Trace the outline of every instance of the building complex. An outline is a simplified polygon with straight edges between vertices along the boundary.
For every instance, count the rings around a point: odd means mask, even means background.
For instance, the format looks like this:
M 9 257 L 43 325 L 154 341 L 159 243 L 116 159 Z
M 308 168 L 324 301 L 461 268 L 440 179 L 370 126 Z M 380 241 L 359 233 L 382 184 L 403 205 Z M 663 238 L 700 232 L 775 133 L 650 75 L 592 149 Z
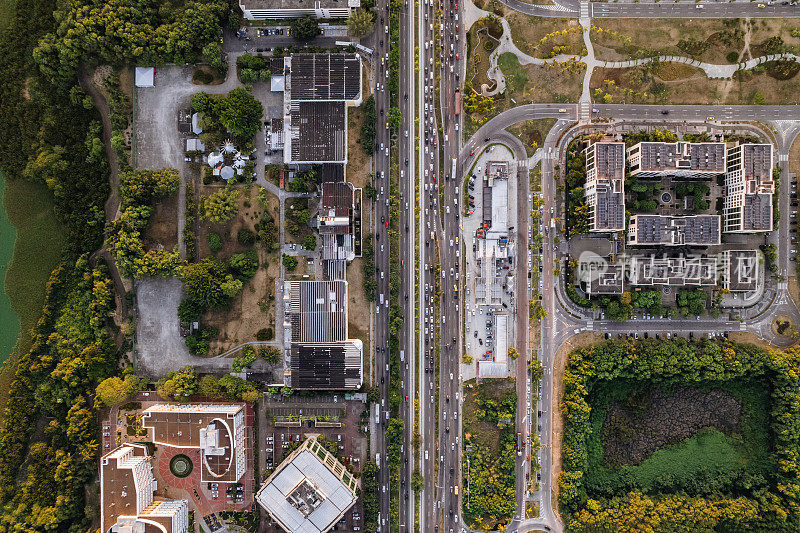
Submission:
M 154 496 L 157 486 L 152 470 L 152 458 L 144 445 L 134 444 L 125 444 L 102 456 L 100 470 L 101 506 L 101 521 L 100 532 L 108 533 L 187 533 L 189 528 L 188 500 L 159 499 Z
M 285 531 L 296 533 L 324 533 L 330 530 L 356 501 L 359 483 L 334 456 L 327 451 L 315 438 L 309 438 L 296 450 L 289 455 L 268 478 L 256 495 L 256 500 Z
M 621 231 L 625 229 L 625 206 L 624 189 L 625 167 L 625 145 L 621 142 L 598 142 L 590 145 L 585 149 L 586 161 L 586 175 L 585 200 L 588 208 L 589 230 L 593 232 L 606 232 Z

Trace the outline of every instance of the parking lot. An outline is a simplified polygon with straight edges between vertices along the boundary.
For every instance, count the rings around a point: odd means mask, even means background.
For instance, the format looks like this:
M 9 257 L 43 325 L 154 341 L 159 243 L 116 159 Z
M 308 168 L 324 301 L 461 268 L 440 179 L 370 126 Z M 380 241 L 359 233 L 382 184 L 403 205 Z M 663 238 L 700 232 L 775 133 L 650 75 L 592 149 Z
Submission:
M 303 392 L 297 392 L 290 397 L 266 396 L 259 409 L 259 420 L 261 448 L 259 458 L 263 480 L 285 457 L 285 450 L 293 443 L 301 442 L 308 436 L 316 436 L 337 444 L 338 454 L 346 468 L 359 475 L 367 452 L 367 438 L 364 429 L 368 423 L 365 394 L 353 395 L 351 400 L 340 394 L 307 394 Z M 333 529 L 340 531 L 361 531 L 363 526 L 363 506 L 360 498 Z M 283 531 L 273 525 L 268 531 Z

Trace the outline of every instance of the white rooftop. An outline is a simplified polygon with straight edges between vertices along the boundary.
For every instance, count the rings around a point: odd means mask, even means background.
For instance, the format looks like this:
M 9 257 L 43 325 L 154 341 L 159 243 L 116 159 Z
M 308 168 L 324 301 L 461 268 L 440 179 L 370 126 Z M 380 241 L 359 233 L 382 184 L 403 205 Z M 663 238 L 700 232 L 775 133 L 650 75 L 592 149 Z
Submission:
M 356 496 L 315 454 L 307 448 L 299 450 L 290 462 L 282 464 L 279 469 L 261 489 L 256 496 L 258 503 L 264 508 L 281 524 L 293 533 L 322 533 L 329 530 L 356 501 Z M 301 484 L 312 488 L 317 492 L 310 497 L 315 501 L 304 509 L 307 513 L 302 512 L 291 500 Z
M 154 87 L 154 67 L 135 67 L 135 87 Z

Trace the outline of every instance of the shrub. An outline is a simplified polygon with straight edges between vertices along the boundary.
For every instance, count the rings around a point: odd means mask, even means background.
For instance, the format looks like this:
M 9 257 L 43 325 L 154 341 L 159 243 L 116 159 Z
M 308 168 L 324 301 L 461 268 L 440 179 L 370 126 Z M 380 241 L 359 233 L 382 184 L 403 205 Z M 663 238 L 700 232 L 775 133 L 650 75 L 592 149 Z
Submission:
M 191 298 L 187 298 L 179 304 L 177 314 L 180 321 L 185 324 L 189 324 L 198 320 L 203 310 L 202 306 L 195 300 Z
M 240 245 L 245 246 L 251 246 L 255 243 L 256 239 L 256 234 L 247 228 L 240 228 L 237 234 L 237 240 Z
M 256 334 L 256 339 L 259 341 L 268 341 L 274 339 L 274 333 L 272 328 L 261 328 Z
M 207 235 L 207 240 L 210 251 L 214 254 L 218 253 L 222 248 L 222 241 L 220 235 L 214 232 L 209 232 Z

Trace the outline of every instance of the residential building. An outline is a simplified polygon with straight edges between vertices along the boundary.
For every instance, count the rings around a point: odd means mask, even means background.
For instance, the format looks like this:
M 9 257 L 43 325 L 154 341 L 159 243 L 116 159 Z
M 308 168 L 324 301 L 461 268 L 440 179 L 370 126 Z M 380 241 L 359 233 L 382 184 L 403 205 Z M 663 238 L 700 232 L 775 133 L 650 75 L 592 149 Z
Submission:
M 732 292 L 747 292 L 756 290 L 760 281 L 759 269 L 762 268 L 759 264 L 759 252 L 756 250 L 727 250 L 722 253 L 723 273 L 723 287 Z
M 330 530 L 356 502 L 359 483 L 334 456 L 327 451 L 315 438 L 309 438 L 297 449 L 288 456 L 268 478 L 256 495 L 256 500 L 285 531 L 296 533 L 324 533 Z
M 721 244 L 721 217 L 717 215 L 669 216 L 647 214 L 638 214 L 630 217 L 628 232 L 628 245 L 702 246 Z
M 665 255 L 661 256 L 651 255 L 633 255 L 628 258 L 627 270 L 630 285 L 659 285 L 678 286 L 695 285 L 708 286 L 717 284 L 717 273 L 718 261 L 716 256 L 703 256 Z
M 723 231 L 733 233 L 746 233 L 772 231 L 773 225 L 773 195 L 775 191 L 775 184 L 773 180 L 773 153 L 771 144 L 741 144 L 728 150 L 727 169 L 725 181 L 725 196 L 723 206 L 724 227 Z
M 151 431 L 152 442 L 156 445 L 199 450 L 201 464 L 195 466 L 201 469 L 200 481 L 205 482 L 223 482 L 232 483 L 239 482 L 245 473 L 247 465 L 245 414 L 245 404 L 156 404 L 142 412 L 142 427 Z
M 625 208 L 624 189 L 625 167 L 625 144 L 620 142 L 595 142 L 586 148 L 586 182 L 584 196 L 588 208 L 589 226 L 589 232 L 605 232 L 622 231 L 625 227 Z
M 262 0 L 240 0 L 239 4 L 245 19 L 252 20 L 297 18 L 306 16 L 321 19 L 346 18 L 357 8 L 361 5 L 360 0 Z
M 627 153 L 631 176 L 642 178 L 652 178 L 666 176 L 670 176 L 690 178 L 706 178 L 725 173 L 726 163 L 726 150 L 725 143 L 699 143 L 677 142 L 673 143 L 657 142 L 641 142 L 628 149 Z
M 187 533 L 189 528 L 188 500 L 171 500 L 155 498 L 154 493 L 158 485 L 153 475 L 151 457 L 144 445 L 134 444 L 125 444 L 102 456 L 100 471 L 101 520 L 100 531 L 106 533 Z

